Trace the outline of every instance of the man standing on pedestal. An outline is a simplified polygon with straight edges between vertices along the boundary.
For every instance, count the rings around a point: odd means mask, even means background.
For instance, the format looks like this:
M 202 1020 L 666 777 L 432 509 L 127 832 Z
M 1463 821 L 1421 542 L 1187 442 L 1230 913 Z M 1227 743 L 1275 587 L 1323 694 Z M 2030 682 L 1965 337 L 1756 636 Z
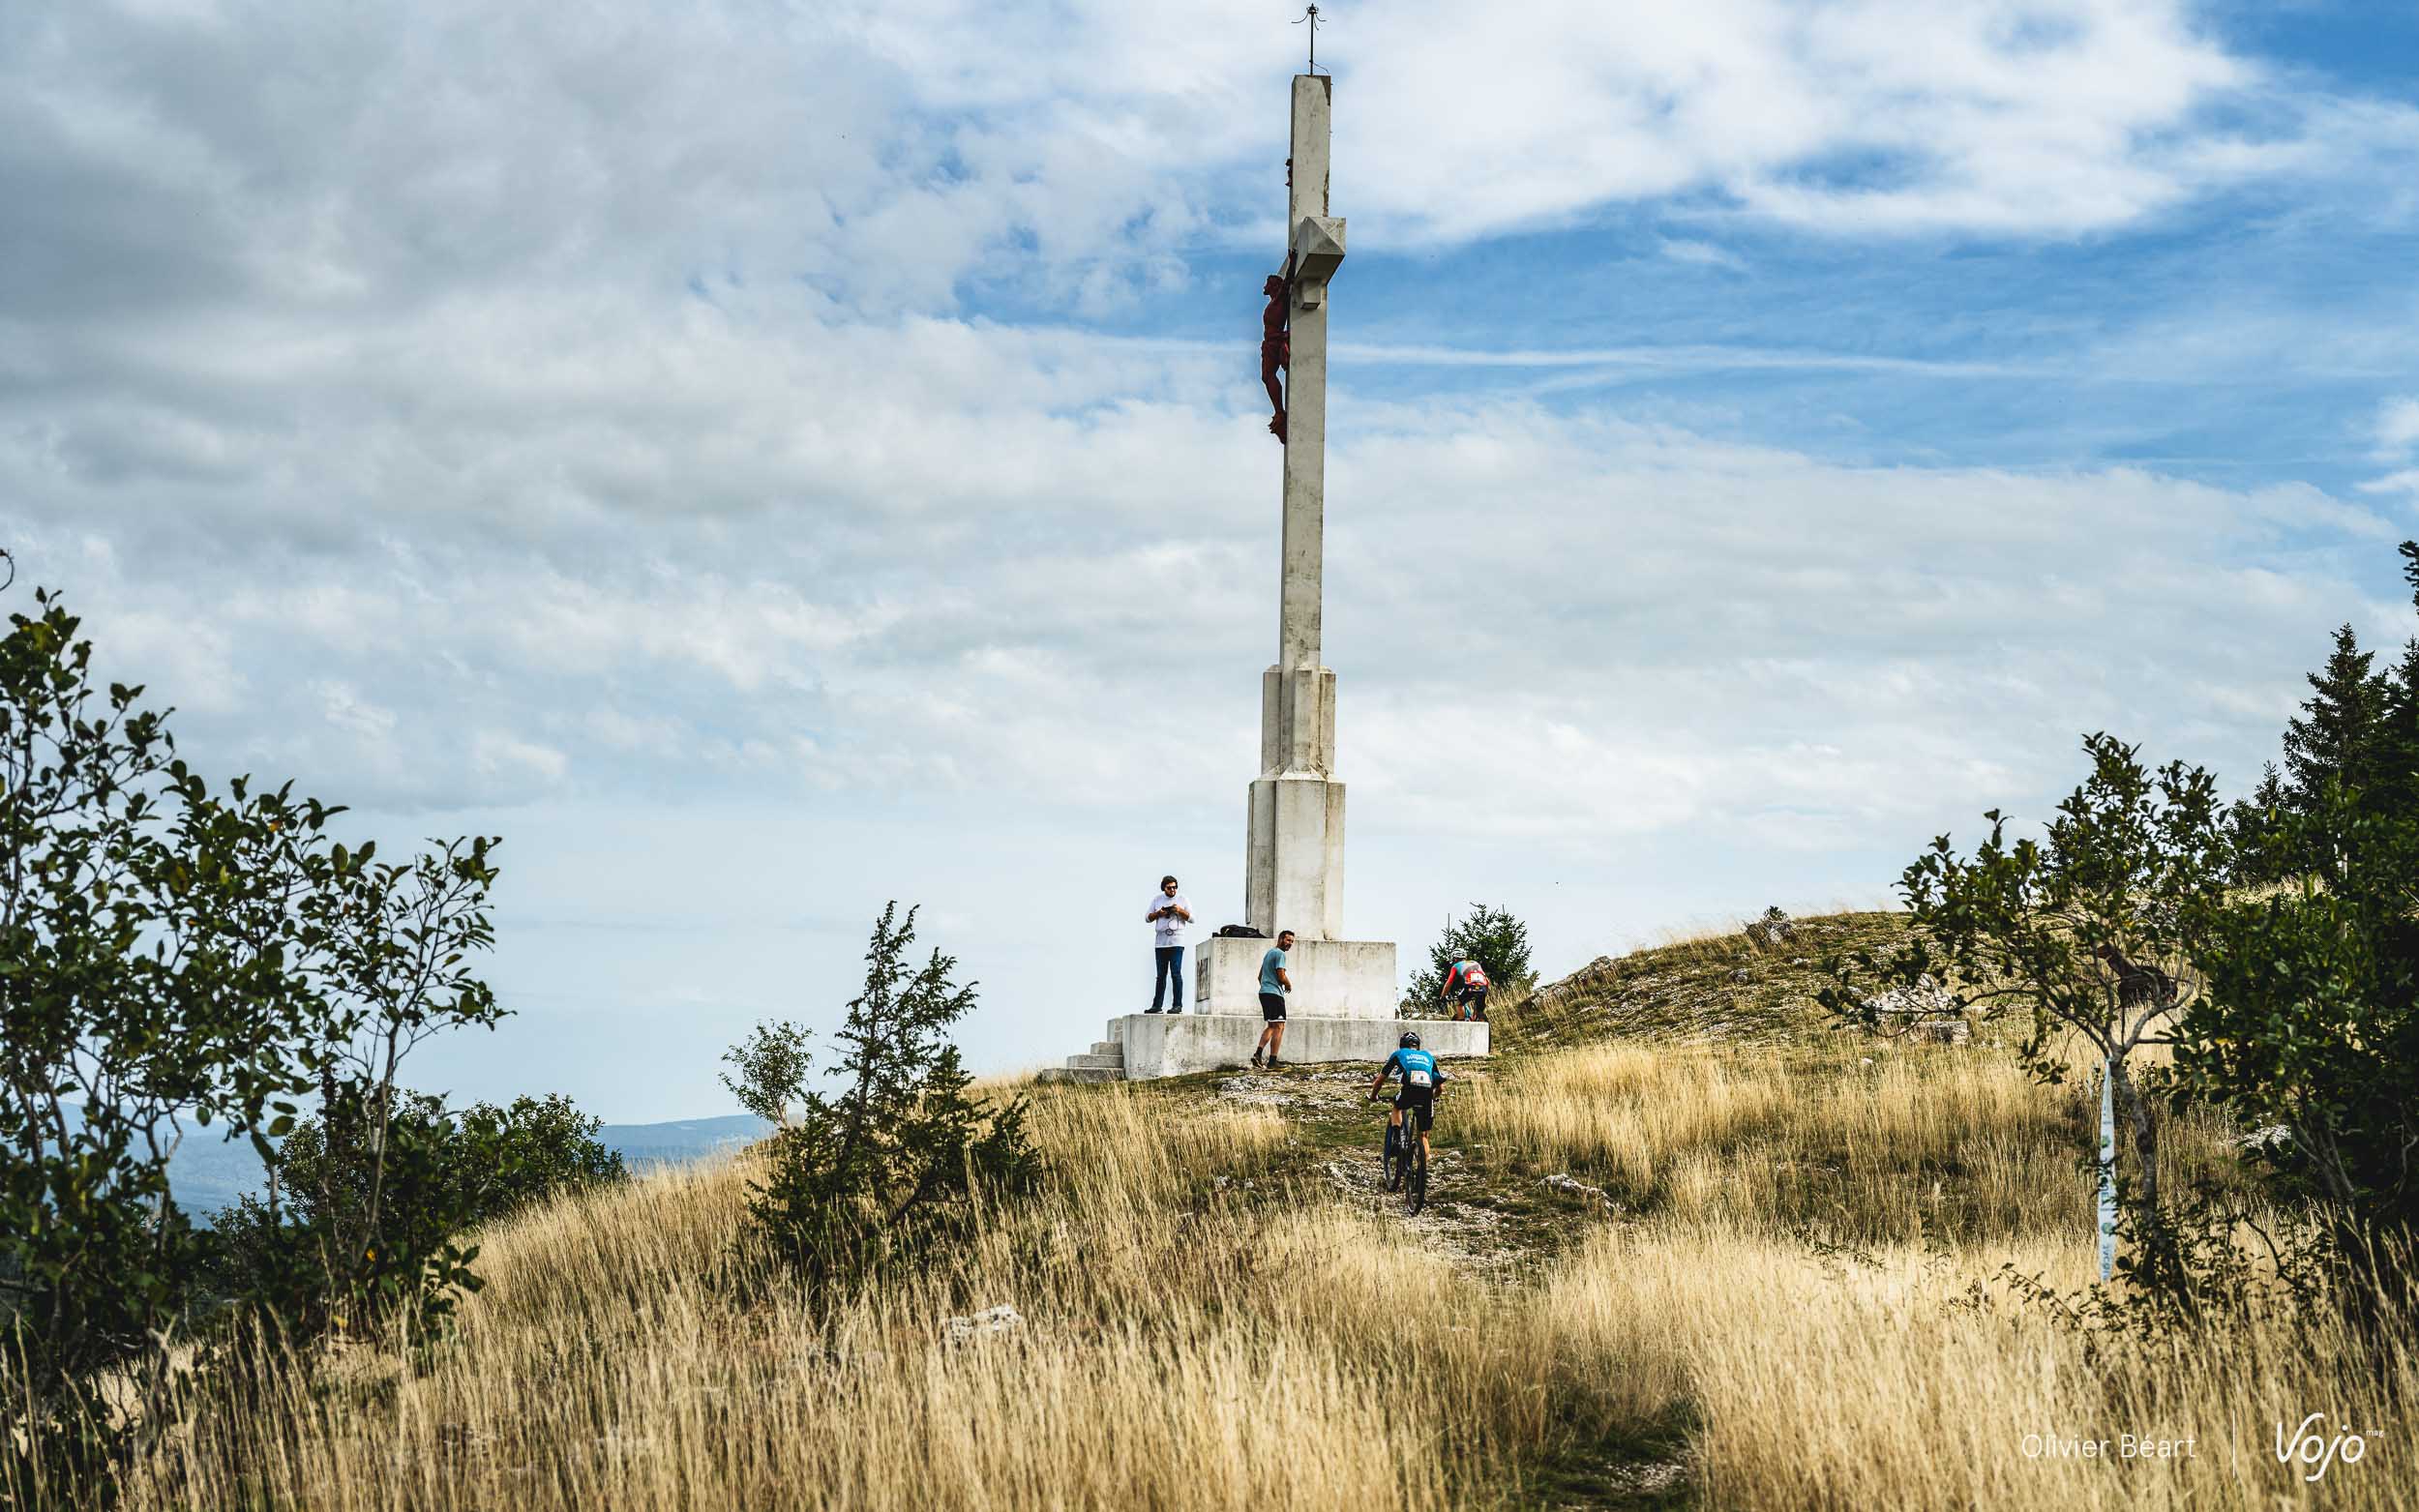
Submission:
M 1173 983 L 1173 1013 L 1181 1014 L 1183 997 L 1182 957 L 1184 953 L 1185 930 L 1192 917 L 1185 900 L 1180 895 L 1177 876 L 1163 876 L 1159 894 L 1152 898 L 1146 919 L 1154 926 L 1155 967 L 1153 1000 L 1148 1014 L 1160 1014 L 1168 987 Z

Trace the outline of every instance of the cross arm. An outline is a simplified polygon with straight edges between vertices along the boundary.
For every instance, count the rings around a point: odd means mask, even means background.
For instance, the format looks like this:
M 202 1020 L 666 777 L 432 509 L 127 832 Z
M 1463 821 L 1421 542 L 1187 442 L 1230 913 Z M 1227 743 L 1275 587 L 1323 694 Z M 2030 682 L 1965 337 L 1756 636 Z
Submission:
M 1345 256 L 1345 221 L 1343 217 L 1304 216 L 1295 228 L 1291 249 L 1290 264 L 1301 305 L 1313 308 L 1323 301 L 1324 287 Z

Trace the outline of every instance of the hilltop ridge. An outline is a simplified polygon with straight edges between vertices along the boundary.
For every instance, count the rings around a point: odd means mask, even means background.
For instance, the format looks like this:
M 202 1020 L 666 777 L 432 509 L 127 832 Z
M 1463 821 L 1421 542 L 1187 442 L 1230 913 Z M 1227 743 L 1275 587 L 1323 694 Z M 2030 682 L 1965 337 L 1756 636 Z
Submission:
M 1572 1046 L 1615 1038 L 1644 1040 L 1717 1039 L 1766 1042 L 1800 1040 L 1831 1032 L 1831 1023 L 1814 995 L 1828 981 L 1822 970 L 1825 959 L 1858 950 L 1884 951 L 1906 937 L 1907 914 L 1895 911 L 1851 911 L 1804 918 L 1759 919 L 1596 960 L 1511 1006 L 1500 1020 L 1507 1049 Z

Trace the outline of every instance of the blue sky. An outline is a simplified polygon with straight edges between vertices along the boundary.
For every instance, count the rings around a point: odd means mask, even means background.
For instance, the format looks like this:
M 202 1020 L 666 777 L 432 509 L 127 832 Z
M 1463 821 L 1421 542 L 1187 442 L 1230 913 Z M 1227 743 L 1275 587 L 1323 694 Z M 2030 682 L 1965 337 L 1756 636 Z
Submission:
M 177 703 L 181 743 L 204 768 L 293 777 L 389 845 L 477 828 L 506 837 L 493 979 L 518 1015 L 495 1034 L 423 1051 L 413 1078 L 468 1098 L 559 1089 L 623 1122 L 725 1112 L 714 1060 L 761 1016 L 834 1021 L 884 899 L 923 903 L 928 934 L 984 985 L 964 1043 L 984 1069 L 1055 1060 L 1148 992 L 1143 898 L 1172 869 L 1212 923 L 1237 915 L 1260 668 L 1273 649 L 1277 463 L 1255 379 L 1258 288 L 1278 241 L 1293 8 L 1256 4 L 430 4 L 332 10 L 258 0 L 34 1 L 0 20 L 0 529 L 31 578 L 68 590 L 112 668 Z M 1473 7 L 1336 3 L 1320 52 L 1336 75 L 1333 194 L 1353 250 L 1334 290 L 1328 632 L 1351 804 L 1346 925 L 1416 951 L 1474 898 L 1522 912 L 1551 972 L 1692 924 L 1881 898 L 1918 845 L 1995 806 L 2038 816 L 2079 776 L 2078 735 L 2105 726 L 2249 784 L 2339 622 L 2384 645 L 2417 631 L 2392 548 L 2419 520 L 2419 7 L 2024 0 L 1944 8 L 1902 0 Z

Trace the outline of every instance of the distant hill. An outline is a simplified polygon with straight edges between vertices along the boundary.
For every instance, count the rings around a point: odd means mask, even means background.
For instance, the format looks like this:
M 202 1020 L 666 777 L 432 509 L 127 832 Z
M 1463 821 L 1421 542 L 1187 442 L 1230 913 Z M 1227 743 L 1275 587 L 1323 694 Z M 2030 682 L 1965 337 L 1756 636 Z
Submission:
M 223 1139 L 218 1129 L 191 1129 L 169 1161 L 170 1187 L 180 1206 L 199 1217 L 232 1205 L 239 1196 L 263 1190 L 263 1171 L 248 1141 Z M 736 1115 L 644 1124 L 605 1124 L 598 1132 L 599 1141 L 621 1155 L 632 1171 L 703 1158 L 761 1138 L 770 1127 L 752 1115 Z
M 757 1141 L 770 1132 L 771 1125 L 748 1113 L 721 1117 L 633 1125 L 605 1124 L 599 1132 L 599 1139 L 621 1155 L 632 1169 L 695 1160 Z

